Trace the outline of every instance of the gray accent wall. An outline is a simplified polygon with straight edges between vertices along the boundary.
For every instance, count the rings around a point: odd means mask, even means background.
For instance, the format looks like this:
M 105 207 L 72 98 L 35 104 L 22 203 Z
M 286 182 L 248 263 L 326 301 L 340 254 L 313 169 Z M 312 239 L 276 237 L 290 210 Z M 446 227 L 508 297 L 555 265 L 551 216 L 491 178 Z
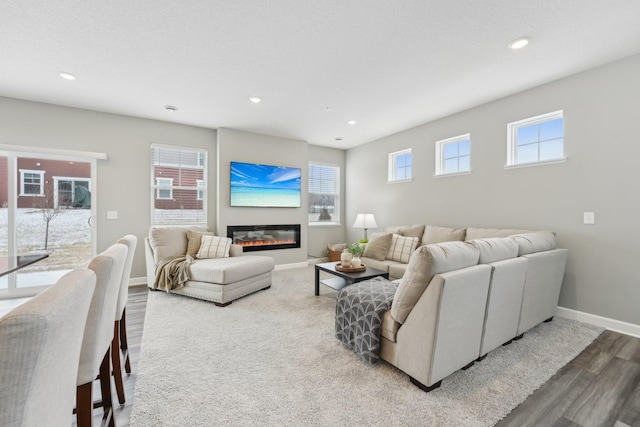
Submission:
M 569 257 L 559 302 L 559 306 L 634 324 L 640 324 L 640 274 L 637 266 L 640 253 L 639 231 L 636 223 L 640 209 L 637 172 L 640 155 L 637 126 L 640 115 L 640 54 L 632 57 L 575 75 L 392 135 L 349 150 L 346 154 L 346 223 L 352 222 L 358 212 L 373 212 L 381 229 L 393 225 L 422 223 L 441 226 L 519 228 L 556 231 L 558 247 L 569 248 Z M 560 109 L 564 110 L 566 163 L 506 170 L 507 123 Z M 435 141 L 470 132 L 472 140 L 471 175 L 435 178 Z M 413 181 L 404 183 L 387 184 L 388 153 L 411 147 L 413 155 Z M 595 225 L 583 225 L 583 212 L 595 212 Z M 360 239 L 361 231 L 346 227 L 349 241 Z
M 252 252 L 251 255 L 264 255 L 273 257 L 276 264 L 286 264 L 302 262 L 306 262 L 307 228 L 307 183 L 308 147 L 305 141 L 284 138 L 225 128 L 219 128 L 217 136 L 217 162 L 218 186 L 217 190 L 218 200 L 218 210 L 216 218 L 216 229 L 218 234 L 226 235 L 228 225 L 297 224 L 301 224 L 301 249 L 286 249 Z M 302 181 L 301 208 L 230 207 L 230 161 L 293 167 L 301 168 Z

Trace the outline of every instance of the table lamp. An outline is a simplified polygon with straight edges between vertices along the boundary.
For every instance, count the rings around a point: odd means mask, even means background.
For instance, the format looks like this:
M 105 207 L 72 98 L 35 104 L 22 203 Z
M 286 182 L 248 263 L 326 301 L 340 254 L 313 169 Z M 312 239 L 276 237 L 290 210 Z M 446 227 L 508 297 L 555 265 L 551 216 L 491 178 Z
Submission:
M 365 213 L 359 213 L 353 225 L 353 228 L 360 228 L 364 229 L 364 242 L 368 241 L 367 234 L 367 228 L 377 228 L 378 226 L 376 222 L 373 214 Z

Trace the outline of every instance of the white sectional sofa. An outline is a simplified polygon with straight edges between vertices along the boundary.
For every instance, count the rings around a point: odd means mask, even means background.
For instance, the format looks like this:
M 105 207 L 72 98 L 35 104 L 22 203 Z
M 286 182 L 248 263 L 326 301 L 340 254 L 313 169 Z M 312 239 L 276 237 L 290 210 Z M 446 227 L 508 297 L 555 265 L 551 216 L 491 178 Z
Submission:
M 544 321 L 551 320 L 555 313 L 568 254 L 568 250 L 556 248 L 555 235 L 550 232 L 530 232 L 508 229 L 475 229 L 457 230 L 432 227 L 429 238 L 442 239 L 455 235 L 457 240 L 423 244 L 411 252 L 408 263 L 364 257 L 365 264 L 378 268 L 388 267 L 390 274 L 401 278 L 390 308 L 382 317 L 380 347 L 380 357 L 408 374 L 414 384 L 426 391 L 439 387 L 442 379 L 459 369 L 465 369 L 494 349 L 521 337 L 526 331 Z M 421 227 L 413 226 L 403 228 L 414 233 Z
M 188 280 L 179 286 L 168 291 L 179 294 L 210 301 L 219 306 L 226 306 L 236 299 L 259 290 L 267 289 L 271 286 L 274 263 L 273 258 L 266 256 L 243 255 L 242 246 L 231 244 L 228 257 L 200 259 L 195 259 L 188 268 Z M 150 228 L 149 237 L 145 238 L 145 246 L 147 277 L 148 288 L 155 289 L 154 284 L 161 264 L 169 258 L 185 256 L 188 252 L 195 255 L 200 245 L 200 240 L 188 238 L 192 236 L 211 235 L 205 226 L 155 226 Z

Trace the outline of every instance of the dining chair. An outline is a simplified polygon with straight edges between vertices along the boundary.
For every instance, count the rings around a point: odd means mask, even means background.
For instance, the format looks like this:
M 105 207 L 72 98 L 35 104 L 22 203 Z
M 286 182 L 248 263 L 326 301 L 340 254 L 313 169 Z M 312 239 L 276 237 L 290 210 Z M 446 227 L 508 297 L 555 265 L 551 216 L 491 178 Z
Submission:
M 128 292 L 130 276 L 134 254 L 137 243 L 137 237 L 134 235 L 127 235 L 116 242 L 127 246 L 128 250 L 121 281 L 115 317 L 114 334 L 112 345 L 112 362 L 114 379 L 117 396 L 120 404 L 125 404 L 125 397 L 121 365 L 120 350 L 125 363 L 125 373 L 130 374 L 131 370 L 126 331 L 126 306 L 128 299 Z
M 90 261 L 88 268 L 94 271 L 96 275 L 96 287 L 89 310 L 82 346 L 77 374 L 76 410 L 78 427 L 93 426 L 93 401 L 92 384 L 97 377 L 100 381 L 101 395 L 102 399 L 101 404 L 96 406 L 102 406 L 104 411 L 102 424 L 115 427 L 111 391 L 111 358 L 110 353 L 113 336 L 113 323 L 123 271 L 127 255 L 127 245 L 116 243 Z
M 0 318 L 0 425 L 13 427 L 40 426 L 71 426 L 75 395 L 77 371 L 87 316 L 96 283 L 96 274 L 87 268 L 70 271 L 57 280 L 52 286 Z

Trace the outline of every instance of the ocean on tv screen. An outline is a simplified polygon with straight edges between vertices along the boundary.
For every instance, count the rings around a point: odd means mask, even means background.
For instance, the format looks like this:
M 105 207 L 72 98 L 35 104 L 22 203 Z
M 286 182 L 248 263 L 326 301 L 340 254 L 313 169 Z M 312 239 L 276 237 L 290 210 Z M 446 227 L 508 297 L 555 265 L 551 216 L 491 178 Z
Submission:
M 231 198 L 231 206 L 263 207 L 300 207 L 301 199 L 301 169 L 299 168 L 235 162 L 231 162 L 231 184 L 230 188 Z

